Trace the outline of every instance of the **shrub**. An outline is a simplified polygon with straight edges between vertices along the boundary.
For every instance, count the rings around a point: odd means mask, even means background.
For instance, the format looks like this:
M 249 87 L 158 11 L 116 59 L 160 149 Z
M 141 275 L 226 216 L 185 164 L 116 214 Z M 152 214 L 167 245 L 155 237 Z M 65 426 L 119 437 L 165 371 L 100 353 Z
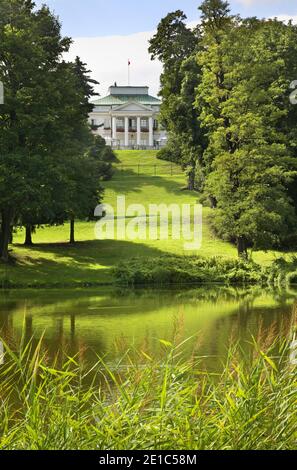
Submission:
M 107 145 L 105 140 L 100 136 L 95 136 L 91 146 L 89 149 L 89 155 L 97 161 L 100 166 L 100 172 L 102 180 L 105 181 L 109 180 L 112 178 L 114 170 L 113 169 L 112 164 L 118 161 L 116 156 L 111 147 Z
M 180 146 L 175 140 L 171 135 L 166 146 L 158 151 L 157 156 L 158 159 L 168 161 L 175 163 L 181 163 L 182 157 Z
M 263 271 L 260 266 L 254 263 L 241 260 L 229 260 L 217 257 L 210 258 L 196 257 L 192 256 L 184 257 L 171 255 L 157 258 L 134 258 L 128 261 L 119 263 L 113 270 L 113 274 L 117 283 L 124 285 L 146 285 L 150 284 L 157 285 L 185 284 L 222 283 L 231 284 L 244 283 L 261 283 L 265 281 L 265 276 Z
M 288 285 L 293 284 L 297 284 L 297 271 L 293 271 L 295 272 L 291 272 L 287 274 L 286 278 L 286 282 Z
M 294 257 L 286 258 L 281 257 L 274 261 L 271 266 L 267 270 L 267 275 L 269 284 L 275 285 L 282 286 L 293 284 L 297 284 L 297 257 L 292 256 Z

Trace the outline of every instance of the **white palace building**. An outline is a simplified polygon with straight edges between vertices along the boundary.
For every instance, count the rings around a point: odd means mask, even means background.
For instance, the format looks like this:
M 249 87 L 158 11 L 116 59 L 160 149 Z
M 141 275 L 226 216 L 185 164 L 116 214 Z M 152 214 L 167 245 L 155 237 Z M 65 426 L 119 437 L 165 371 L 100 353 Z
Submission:
M 95 134 L 99 135 L 105 139 L 107 144 L 115 148 L 139 149 L 160 148 L 166 144 L 167 139 L 165 130 L 161 128 L 158 122 L 158 117 L 160 109 L 161 101 L 154 97 L 149 95 L 149 88 L 145 86 L 119 86 L 115 85 L 109 88 L 109 94 L 93 102 L 94 107 L 92 112 L 89 116 L 89 121 Z

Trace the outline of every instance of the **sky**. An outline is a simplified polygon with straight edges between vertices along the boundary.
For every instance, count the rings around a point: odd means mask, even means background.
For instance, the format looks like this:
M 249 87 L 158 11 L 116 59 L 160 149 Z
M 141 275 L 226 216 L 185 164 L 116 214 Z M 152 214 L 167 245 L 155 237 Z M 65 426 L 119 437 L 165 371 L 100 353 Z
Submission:
M 130 71 L 130 85 L 149 85 L 151 94 L 156 95 L 159 89 L 159 78 L 162 68 L 158 61 L 151 61 L 147 50 L 149 38 L 153 35 L 159 22 L 168 12 L 180 9 L 186 13 L 189 24 L 193 25 L 199 21 L 198 5 L 202 2 L 198 0 L 147 0 L 143 2 L 139 0 L 34 0 L 37 6 L 46 3 L 61 20 L 63 34 L 73 38 L 73 44 L 69 53 L 66 58 L 71 60 L 78 54 L 92 72 L 91 76 L 101 83 L 96 90 L 103 96 L 107 94 L 108 87 L 116 81 L 118 85 L 128 85 L 128 58 L 131 62 Z M 243 16 L 273 17 L 277 16 L 283 19 L 293 18 L 297 21 L 297 0 L 230 0 L 230 4 L 232 13 L 239 13 Z

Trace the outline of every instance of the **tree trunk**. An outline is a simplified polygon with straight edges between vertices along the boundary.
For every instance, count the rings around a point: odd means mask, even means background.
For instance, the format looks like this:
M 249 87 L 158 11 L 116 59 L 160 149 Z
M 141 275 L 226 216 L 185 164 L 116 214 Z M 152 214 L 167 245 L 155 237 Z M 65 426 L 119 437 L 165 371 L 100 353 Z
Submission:
M 31 246 L 33 245 L 32 238 L 32 226 L 30 225 L 26 225 L 25 229 L 26 231 L 25 240 L 24 245 L 27 246 Z
M 70 244 L 74 244 L 75 242 L 75 222 L 73 217 L 71 220 L 70 218 Z
M 195 188 L 195 168 L 192 168 L 189 173 L 188 176 L 188 190 L 189 190 L 193 191 Z
M 238 256 L 241 258 L 247 259 L 248 257 L 247 247 L 246 240 L 244 237 L 238 237 L 237 242 L 237 243 Z
M 217 207 L 217 201 L 215 197 L 211 196 L 209 196 L 210 204 L 211 204 L 211 208 L 214 209 Z
M 0 257 L 3 262 L 7 263 L 9 259 L 9 254 L 8 247 L 11 236 L 12 211 L 10 208 L 2 211 L 1 216 L 1 220 L 2 220 L 1 224 L 0 243 Z

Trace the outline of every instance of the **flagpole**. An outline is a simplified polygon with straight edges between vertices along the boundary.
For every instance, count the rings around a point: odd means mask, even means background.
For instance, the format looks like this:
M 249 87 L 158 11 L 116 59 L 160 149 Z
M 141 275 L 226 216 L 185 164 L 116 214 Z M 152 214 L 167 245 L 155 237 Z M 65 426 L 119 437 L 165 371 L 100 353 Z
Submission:
M 128 86 L 130 86 L 130 59 L 128 59 Z

